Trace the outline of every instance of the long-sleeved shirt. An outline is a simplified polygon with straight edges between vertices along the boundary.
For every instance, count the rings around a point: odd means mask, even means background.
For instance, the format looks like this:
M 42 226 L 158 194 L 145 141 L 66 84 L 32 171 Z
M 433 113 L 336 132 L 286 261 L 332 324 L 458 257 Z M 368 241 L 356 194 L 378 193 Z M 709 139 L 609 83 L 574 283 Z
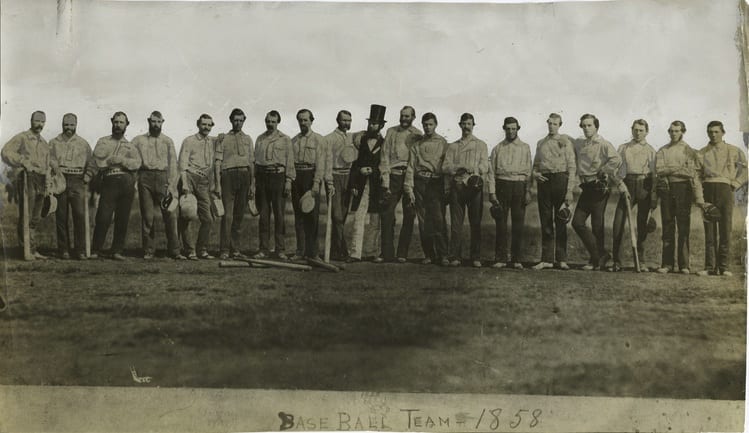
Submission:
M 140 153 L 136 147 L 124 137 L 117 139 L 110 135 L 100 138 L 97 142 L 94 149 L 92 161 L 96 168 L 100 170 L 115 168 L 123 168 L 130 171 L 138 170 L 141 167 L 142 161 Z M 114 156 L 118 156 L 122 158 L 122 164 L 111 164 L 107 161 Z
M 676 143 L 670 143 L 662 147 L 656 152 L 655 159 L 655 169 L 657 177 L 666 179 L 669 182 L 690 182 L 692 186 L 694 196 L 697 203 L 703 202 L 703 192 L 698 172 L 699 164 L 697 152 L 684 141 L 680 141 Z
M 144 170 L 164 170 L 167 172 L 168 180 L 170 186 L 176 186 L 179 176 L 177 167 L 178 165 L 178 159 L 173 140 L 169 137 L 163 134 L 156 136 L 147 133 L 133 138 L 132 143 L 138 150 L 142 159 L 142 164 L 140 168 Z
M 407 128 L 403 128 L 400 125 L 389 128 L 386 132 L 380 164 L 380 169 L 383 187 L 389 188 L 389 178 L 392 167 L 407 167 L 410 150 L 415 143 L 419 140 L 422 134 L 418 128 L 411 126 Z
M 414 187 L 414 176 L 420 173 L 440 176 L 442 173 L 442 167 L 447 150 L 449 146 L 445 138 L 437 134 L 433 134 L 429 136 L 423 136 L 411 147 L 410 151 L 411 155 L 408 161 L 406 173 L 404 181 L 404 190 L 407 192 L 412 192 Z
M 50 149 L 50 159 L 58 164 L 63 173 L 67 170 L 84 170 L 84 179 L 87 183 L 93 176 L 94 174 L 92 167 L 92 150 L 88 142 L 84 139 L 76 134 L 69 138 L 61 134 L 49 141 Z
M 257 137 L 255 148 L 255 160 L 257 165 L 262 166 L 281 166 L 285 167 L 286 178 L 290 180 L 294 180 L 296 176 L 294 164 L 294 153 L 290 138 L 285 134 L 277 130 L 270 133 L 266 132 Z
M 354 135 L 336 128 L 334 131 L 324 137 L 325 141 L 326 171 L 330 171 L 332 176 L 332 170 L 346 170 L 350 168 L 358 153 L 357 148 L 354 142 Z M 332 180 L 332 177 L 329 178 L 327 172 L 325 180 Z M 344 153 L 348 154 L 348 158 L 344 158 Z M 346 159 L 350 159 L 352 162 L 346 162 Z
M 215 152 L 215 137 L 207 136 L 197 133 L 189 136 L 183 140 L 179 155 L 178 166 L 179 173 L 189 172 L 206 176 L 211 177 L 211 170 L 214 166 Z
M 627 174 L 644 175 L 655 174 L 655 151 L 653 147 L 645 141 L 638 143 L 633 140 L 619 146 L 618 151 L 622 159 L 622 163 L 618 174 L 620 178 L 624 178 Z
M 215 160 L 220 161 L 221 169 L 226 169 L 246 167 L 253 167 L 255 160 L 253 139 L 242 131 L 234 132 L 233 130 L 217 138 L 215 148 Z
M 532 167 L 530 146 L 518 138 L 512 141 L 503 140 L 493 149 L 489 158 L 489 178 L 488 187 L 489 193 L 495 193 L 495 184 L 494 179 L 513 181 L 524 181 L 530 183 Z
M 723 142 L 715 144 L 709 144 L 697 152 L 700 172 L 702 182 L 711 183 L 716 182 L 730 184 L 734 189 L 739 187 L 747 181 L 747 159 L 745 154 L 737 147 Z
M 612 144 L 596 133 L 593 137 L 589 138 L 581 137 L 574 141 L 577 166 L 577 174 L 583 182 L 589 181 L 589 178 L 596 175 L 601 172 L 605 173 L 618 183 L 620 181 L 616 176 L 618 173 L 621 163 L 621 156 L 616 151 Z
M 292 138 L 292 146 L 294 153 L 294 158 L 295 164 L 315 164 L 315 172 L 313 178 L 313 189 L 319 188 L 319 184 L 325 176 L 326 166 L 325 140 L 323 136 L 310 130 L 305 134 L 300 133 Z
M 472 135 L 468 137 L 462 138 L 450 144 L 446 153 L 443 165 L 443 173 L 452 176 L 455 181 L 465 183 L 470 176 L 474 174 L 485 177 L 488 172 L 488 147 L 486 143 Z M 456 172 L 461 169 L 465 169 L 466 173 L 458 176 Z
M 575 183 L 574 180 L 577 168 L 573 139 L 567 135 L 561 134 L 550 134 L 538 141 L 534 158 L 533 167 L 533 172 L 540 175 L 565 172 L 568 174 L 568 180 L 567 191 L 571 192 L 574 188 Z
M 40 135 L 35 133 L 31 130 L 27 130 L 16 135 L 7 142 L 0 153 L 4 162 L 11 167 L 21 167 L 25 160 L 30 172 L 46 175 L 49 170 L 50 164 L 50 147 L 46 140 Z

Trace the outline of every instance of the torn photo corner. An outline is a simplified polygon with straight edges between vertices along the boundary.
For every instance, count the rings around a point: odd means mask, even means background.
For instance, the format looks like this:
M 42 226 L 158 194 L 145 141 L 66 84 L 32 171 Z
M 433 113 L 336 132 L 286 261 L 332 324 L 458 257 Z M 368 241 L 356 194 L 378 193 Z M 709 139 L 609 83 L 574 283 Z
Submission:
M 444 238 L 461 239 L 457 250 L 483 267 L 424 265 L 423 216 L 399 205 L 389 226 L 406 263 L 279 261 L 275 250 L 261 256 L 259 216 L 247 212 L 238 232 L 238 256 L 221 257 L 221 218 L 212 221 L 207 248 L 218 260 L 171 260 L 160 212 L 154 212 L 155 257 L 147 259 L 140 206 L 132 203 L 123 260 L 19 260 L 18 191 L 4 159 L 1 171 L 0 231 L 3 253 L 0 280 L 0 431 L 90 432 L 161 431 L 208 432 L 307 431 L 542 432 L 745 431 L 747 311 L 746 272 L 746 185 L 735 191 L 729 260 L 734 276 L 696 276 L 705 266 L 705 228 L 700 210 L 692 206 L 686 256 L 691 275 L 634 272 L 630 235 L 620 242 L 623 272 L 584 272 L 589 253 L 571 224 L 566 226 L 567 259 L 573 270 L 540 267 L 542 236 L 536 185 L 525 211 L 520 267 L 493 268 L 501 260 L 486 187 L 480 221 L 481 235 L 472 247 L 468 225 Z M 205 112 L 213 119 L 212 137 L 232 131 L 229 114 L 238 107 L 247 115 L 243 130 L 255 144 L 266 131 L 266 114 L 278 112 L 278 129 L 290 138 L 300 134 L 296 113 L 308 108 L 314 133 L 331 135 L 341 110 L 351 113 L 351 133 L 367 130 L 371 105 L 383 105 L 385 129 L 399 126 L 402 108 L 413 107 L 417 129 L 425 113 L 433 113 L 437 132 L 450 144 L 462 139 L 460 120 L 465 112 L 474 115 L 473 135 L 492 149 L 505 139 L 504 118 L 517 119 L 519 137 L 532 148 L 547 135 L 549 113 L 561 115 L 561 132 L 574 139 L 584 135 L 577 123 L 588 112 L 600 119 L 599 134 L 616 147 L 631 140 L 633 120 L 647 120 L 647 142 L 657 151 L 669 142 L 668 127 L 677 119 L 687 125 L 683 140 L 696 150 L 707 146 L 706 125 L 716 119 L 725 126 L 724 140 L 745 152 L 749 143 L 749 79 L 749 7 L 740 0 L 647 0 L 528 2 L 308 2 L 59 0 L 55 2 L 2 1 L 0 51 L 1 145 L 27 129 L 34 110 L 47 114 L 41 136 L 49 141 L 59 135 L 64 114 L 77 114 L 77 134 L 91 146 L 111 133 L 113 112 L 128 113 L 127 140 L 149 132 L 148 116 L 156 110 L 163 115 L 163 134 L 173 140 L 177 156 Z M 658 222 L 637 252 L 644 269 L 660 268 L 664 248 L 660 206 L 649 214 Z M 57 256 L 59 243 L 55 215 L 36 221 L 34 241 L 42 254 Z M 289 258 L 302 247 L 290 203 L 281 235 Z M 604 211 L 605 247 L 612 248 L 612 225 L 620 194 L 616 191 Z M 319 198 L 318 244 L 325 244 L 327 200 Z M 386 237 L 370 230 L 375 249 L 361 251 L 363 258 L 374 258 Z M 345 222 L 344 237 L 351 248 L 354 210 Z M 91 226 L 101 220 L 100 204 L 89 207 Z M 441 207 L 447 222 L 459 216 Z M 137 200 L 147 191 L 134 186 Z

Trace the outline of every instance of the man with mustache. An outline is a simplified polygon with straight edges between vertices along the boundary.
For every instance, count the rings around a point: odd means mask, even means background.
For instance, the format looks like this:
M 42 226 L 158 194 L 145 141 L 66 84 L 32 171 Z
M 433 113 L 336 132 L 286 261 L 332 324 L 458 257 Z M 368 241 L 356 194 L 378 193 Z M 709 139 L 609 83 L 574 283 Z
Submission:
M 92 156 L 92 151 L 88 142 L 76 134 L 77 126 L 77 116 L 73 113 L 68 113 L 63 116 L 62 125 L 63 132 L 50 141 L 50 154 L 56 168 L 64 175 L 66 182 L 66 190 L 57 195 L 56 226 L 58 253 L 60 258 L 67 259 L 71 257 L 69 232 L 68 227 L 69 208 L 72 212 L 74 231 L 74 247 L 71 256 L 77 260 L 87 260 L 85 248 L 85 233 L 87 229 L 85 221 L 85 206 L 88 206 L 88 199 L 86 195 L 86 187 L 93 175 L 92 170 L 87 170 Z
M 123 255 L 132 203 L 134 198 L 135 172 L 141 167 L 142 161 L 139 150 L 125 138 L 125 132 L 129 123 L 128 117 L 124 112 L 118 111 L 111 117 L 112 134 L 101 138 L 97 142 L 93 153 L 92 164 L 102 177 L 101 182 L 101 194 L 96 215 L 96 220 L 92 243 L 92 258 L 98 258 L 102 251 L 106 236 L 114 215 L 114 230 L 111 248 L 111 258 L 115 260 L 126 260 Z
M 443 165 L 443 171 L 449 179 L 449 198 L 451 222 L 450 234 L 450 244 L 451 266 L 457 266 L 461 265 L 462 228 L 467 208 L 470 229 L 470 258 L 474 267 L 481 267 L 480 254 L 481 232 L 481 221 L 483 209 L 483 190 L 467 184 L 470 177 L 477 176 L 481 178 L 485 177 L 488 171 L 488 148 L 485 142 L 475 137 L 472 132 L 475 125 L 474 116 L 470 113 L 463 113 L 460 118 L 461 138 L 457 141 L 449 145 Z
M 178 168 L 180 175 L 180 187 L 182 194 L 193 194 L 197 201 L 197 214 L 200 225 L 196 242 L 189 230 L 190 220 L 187 218 L 179 217 L 179 230 L 182 236 L 183 248 L 188 259 L 193 260 L 203 259 L 208 260 L 216 258 L 208 253 L 207 249 L 213 217 L 211 213 L 210 200 L 211 189 L 216 187 L 216 175 L 214 167 L 215 138 L 209 135 L 214 123 L 212 117 L 207 114 L 201 114 L 196 123 L 199 132 L 184 139 L 180 151 L 178 163 Z
M 46 114 L 41 111 L 36 111 L 31 114 L 30 129 L 16 135 L 4 145 L 0 154 L 4 163 L 20 172 L 15 189 L 16 189 L 18 203 L 23 203 L 24 197 L 23 178 L 20 176 L 26 176 L 27 181 L 30 242 L 30 249 L 33 259 L 45 260 L 47 257 L 38 252 L 36 248 L 35 237 L 37 228 L 40 221 L 46 186 L 46 177 L 51 167 L 50 148 L 46 140 L 40 135 L 46 122 Z M 19 243 L 23 251 L 23 207 L 19 205 L 19 215 L 17 227 Z
M 322 136 L 311 129 L 314 118 L 313 113 L 307 109 L 300 109 L 296 117 L 301 131 L 291 139 L 294 158 L 296 177 L 292 184 L 292 203 L 294 211 L 296 242 L 296 252 L 292 259 L 297 260 L 304 258 L 319 258 L 318 232 L 319 210 L 319 201 L 317 197 L 324 174 L 325 168 L 325 162 L 323 144 L 324 140 Z M 310 189 L 315 197 L 315 203 L 313 209 L 308 213 L 302 212 L 301 198 Z
M 325 137 L 325 171 L 323 177 L 326 183 L 333 182 L 327 193 L 332 194 L 330 201 L 332 207 L 331 216 L 332 223 L 331 246 L 331 258 L 335 260 L 346 260 L 348 256 L 348 249 L 344 234 L 344 227 L 347 216 L 350 199 L 350 191 L 348 190 L 349 174 L 352 163 L 356 158 L 358 151 L 353 142 L 352 135 L 348 133 L 351 127 L 352 115 L 348 110 L 340 110 L 336 116 L 337 128 Z M 315 174 L 318 178 L 320 169 L 318 168 Z
M 149 127 L 149 132 L 134 138 L 132 142 L 139 152 L 142 159 L 142 164 L 139 170 L 138 183 L 139 200 L 141 215 L 141 222 L 142 244 L 144 252 L 143 259 L 148 260 L 154 259 L 154 247 L 155 229 L 154 225 L 156 209 L 160 209 L 164 223 L 167 240 L 167 248 L 169 256 L 177 260 L 183 260 L 187 258 L 181 254 L 177 230 L 177 212 L 170 212 L 160 207 L 161 202 L 168 192 L 173 195 L 173 199 L 177 199 L 177 185 L 179 178 L 177 167 L 177 156 L 174 143 L 171 138 L 162 133 L 163 115 L 158 111 L 153 111 L 147 120 Z
M 351 167 L 349 182 L 352 196 L 351 211 L 355 213 L 353 237 L 350 255 L 348 262 L 360 262 L 366 245 L 375 250 L 380 229 L 381 195 L 382 191 L 381 184 L 380 166 L 382 150 L 384 139 L 380 133 L 385 124 L 385 115 L 386 107 L 372 103 L 366 132 L 358 136 L 358 155 Z M 367 216 L 370 220 L 369 228 L 365 231 Z M 375 253 L 375 259 L 379 256 Z
M 394 247 L 394 233 L 397 203 L 402 201 L 403 216 L 401 229 L 398 240 L 397 259 L 399 263 L 406 263 L 416 213 L 414 203 L 407 200 L 408 196 L 403 194 L 403 187 L 410 151 L 414 144 L 422 135 L 420 130 L 412 126 L 415 116 L 415 109 L 410 106 L 404 106 L 400 112 L 400 124 L 388 129 L 385 136 L 380 164 L 380 170 L 382 178 L 382 187 L 385 191 L 385 201 L 381 217 L 382 231 L 382 256 L 375 259 L 377 263 L 385 261 L 389 262 L 395 260 L 396 254 Z M 421 223 L 418 230 L 423 234 L 423 228 Z
M 221 197 L 225 212 L 221 222 L 220 249 L 220 259 L 225 260 L 230 257 L 237 258 L 244 258 L 240 251 L 240 230 L 249 199 L 254 197 L 255 182 L 254 169 L 255 158 L 253 141 L 250 136 L 244 133 L 242 129 L 246 119 L 245 113 L 240 108 L 234 108 L 229 117 L 232 127 L 231 131 L 225 134 L 219 134 L 216 145 L 215 161 L 218 178 L 216 188 Z
M 274 233 L 275 255 L 282 260 L 287 260 L 288 256 L 284 253 L 285 245 L 285 230 L 284 217 L 286 198 L 291 194 L 292 184 L 296 177 L 294 162 L 294 155 L 291 140 L 287 135 L 278 130 L 278 125 L 281 120 L 280 112 L 272 110 L 265 115 L 266 131 L 257 138 L 255 150 L 256 172 L 256 192 L 259 215 L 259 251 L 253 258 L 265 258 L 269 255 L 270 227 L 270 216 L 272 211 L 274 220 Z

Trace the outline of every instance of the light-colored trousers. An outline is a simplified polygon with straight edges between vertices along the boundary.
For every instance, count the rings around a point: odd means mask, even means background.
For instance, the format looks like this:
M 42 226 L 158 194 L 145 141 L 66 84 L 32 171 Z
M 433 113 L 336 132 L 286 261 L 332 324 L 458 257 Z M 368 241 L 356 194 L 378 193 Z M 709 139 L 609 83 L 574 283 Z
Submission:
M 354 221 L 352 241 L 350 249 L 350 256 L 356 258 L 361 259 L 362 255 L 378 257 L 380 249 L 380 215 L 376 213 L 368 214 L 370 183 L 368 179 L 362 193 L 361 201 L 354 215 Z

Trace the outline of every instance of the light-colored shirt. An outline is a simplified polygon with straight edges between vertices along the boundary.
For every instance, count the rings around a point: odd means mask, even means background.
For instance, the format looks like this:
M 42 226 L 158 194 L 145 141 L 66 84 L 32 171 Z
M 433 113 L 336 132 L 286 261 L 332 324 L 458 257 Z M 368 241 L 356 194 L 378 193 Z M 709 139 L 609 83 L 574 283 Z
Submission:
M 294 162 L 301 164 L 318 164 L 318 155 L 324 156 L 324 149 L 322 149 L 324 145 L 324 139 L 320 134 L 313 132 L 311 129 L 304 135 L 300 133 L 294 136 L 291 141 L 294 154 Z M 318 150 L 323 150 L 323 152 L 319 152 Z M 323 163 L 323 170 L 324 168 L 324 161 Z
M 389 128 L 386 132 L 383 144 L 382 154 L 379 167 L 381 174 L 383 187 L 389 188 L 389 177 L 391 172 L 391 168 L 398 167 L 404 167 L 408 164 L 408 160 L 411 148 L 421 137 L 422 133 L 418 128 L 411 126 L 407 128 L 403 128 L 400 125 Z
M 411 155 L 408 162 L 404 183 L 404 190 L 412 193 L 414 185 L 414 176 L 426 172 L 436 175 L 442 175 L 442 167 L 447 150 L 449 146 L 445 138 L 437 134 L 433 134 L 430 136 L 423 136 L 411 147 L 410 151 Z
M 178 169 L 180 173 L 185 171 L 208 176 L 212 175 L 211 170 L 213 166 L 215 157 L 215 137 L 209 136 L 202 136 L 199 132 L 184 139 L 180 151 L 178 163 Z
M 259 136 L 256 141 L 255 148 L 255 160 L 257 165 L 262 166 L 284 166 L 287 179 L 294 180 L 296 176 L 294 164 L 294 155 L 290 137 L 280 131 L 276 130 L 269 134 L 267 131 Z
M 723 142 L 715 144 L 709 144 L 698 151 L 698 158 L 699 166 L 703 182 L 709 183 L 713 182 L 726 183 L 730 185 L 735 189 L 740 187 L 747 181 L 746 177 L 747 173 L 747 159 L 745 153 L 737 147 Z
M 618 151 L 622 159 L 622 163 L 618 174 L 620 178 L 624 178 L 627 174 L 646 175 L 655 173 L 655 151 L 653 147 L 645 141 L 639 143 L 632 140 L 619 146 Z
M 577 174 L 581 177 L 581 181 L 585 182 L 584 177 L 596 176 L 600 171 L 606 174 L 615 180 L 621 164 L 621 156 L 616 151 L 612 144 L 596 133 L 593 137 L 589 138 L 583 137 L 576 139 L 574 143 L 577 165 Z
M 503 140 L 493 149 L 489 158 L 489 172 L 488 179 L 489 193 L 495 193 L 495 184 L 494 179 L 513 181 L 524 181 L 529 182 L 532 168 L 530 146 L 518 138 L 512 141 Z
M 26 160 L 29 167 L 29 171 L 40 174 L 46 175 L 49 170 L 50 164 L 50 147 L 46 140 L 40 135 L 36 134 L 32 130 L 27 130 L 16 135 L 7 142 L 0 153 L 4 162 L 11 167 L 21 167 Z
M 472 135 L 468 137 L 460 139 L 450 144 L 447 150 L 442 168 L 444 173 L 453 177 L 455 181 L 464 183 L 471 175 L 476 174 L 485 177 L 488 172 L 488 147 L 486 143 Z M 456 177 L 456 172 L 461 169 L 467 170 L 465 174 Z
M 178 159 L 173 140 L 162 133 L 156 137 L 147 132 L 132 139 L 132 143 L 138 150 L 142 159 L 142 164 L 140 168 L 146 170 L 165 170 L 167 173 L 169 186 L 175 186 L 179 176 L 177 167 L 178 163 Z
M 255 159 L 253 142 L 250 136 L 246 134 L 242 131 L 236 132 L 232 130 L 216 139 L 215 152 L 215 160 L 220 161 L 221 169 L 225 169 L 247 167 L 253 166 Z
M 356 157 L 357 148 L 353 141 L 353 135 L 337 128 L 325 137 L 325 146 L 327 160 L 332 162 L 331 169 L 349 169 L 353 163 L 344 160 L 342 155 L 345 149 L 349 148 L 348 152 L 354 151 L 353 156 Z
M 700 203 L 704 202 L 702 188 L 698 173 L 699 162 L 697 152 L 684 141 L 680 141 L 677 143 L 670 143 L 662 147 L 656 152 L 655 161 L 656 176 L 667 178 L 669 182 L 688 182 L 692 185 L 693 193 L 696 202 Z
M 576 170 L 576 163 L 574 146 L 572 138 L 567 135 L 561 134 L 548 135 L 537 142 L 536 153 L 534 158 L 533 169 L 535 173 L 546 174 L 564 172 L 568 173 L 570 179 L 574 178 Z
M 97 142 L 94 149 L 92 160 L 97 169 L 118 168 L 123 168 L 130 171 L 134 171 L 140 168 L 142 161 L 140 153 L 136 147 L 124 137 L 117 139 L 110 135 L 100 138 Z M 109 164 L 108 159 L 117 155 L 123 159 L 121 164 Z
M 68 139 L 63 133 L 49 141 L 50 149 L 50 157 L 61 167 L 77 169 L 85 169 L 92 156 L 92 151 L 88 142 L 76 134 Z

